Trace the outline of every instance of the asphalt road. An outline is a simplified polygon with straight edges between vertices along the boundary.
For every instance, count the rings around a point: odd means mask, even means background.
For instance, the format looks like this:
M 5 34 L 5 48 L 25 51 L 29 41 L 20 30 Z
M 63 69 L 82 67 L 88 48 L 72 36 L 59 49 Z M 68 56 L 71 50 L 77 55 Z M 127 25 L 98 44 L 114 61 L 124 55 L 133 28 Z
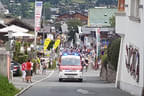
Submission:
M 100 72 L 92 70 L 88 70 L 88 72 L 84 72 L 84 80 L 83 82 L 73 81 L 69 81 L 59 82 L 58 79 L 58 71 L 55 71 L 53 75 L 49 78 L 35 85 L 23 93 L 21 96 L 131 96 L 131 95 L 125 92 L 115 88 L 113 83 L 109 83 L 104 81 L 99 80 L 98 73 Z

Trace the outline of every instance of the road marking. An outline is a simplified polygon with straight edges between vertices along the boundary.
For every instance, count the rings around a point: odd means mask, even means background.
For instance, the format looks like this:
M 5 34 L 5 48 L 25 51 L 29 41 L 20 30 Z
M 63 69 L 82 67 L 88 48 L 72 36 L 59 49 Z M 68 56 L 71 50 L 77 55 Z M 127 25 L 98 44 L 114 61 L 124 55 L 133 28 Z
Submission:
M 88 90 L 81 89 L 77 89 L 77 93 L 78 92 L 82 94 L 84 94 L 84 95 L 89 93 Z

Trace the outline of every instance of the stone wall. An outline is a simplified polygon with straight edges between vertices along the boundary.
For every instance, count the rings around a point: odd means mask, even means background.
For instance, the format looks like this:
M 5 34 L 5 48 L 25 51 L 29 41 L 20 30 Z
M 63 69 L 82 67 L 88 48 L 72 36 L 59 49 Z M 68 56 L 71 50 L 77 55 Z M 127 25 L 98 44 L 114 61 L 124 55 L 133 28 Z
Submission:
M 115 82 L 116 78 L 116 73 L 109 64 L 107 64 L 107 68 L 106 69 L 103 65 L 101 68 L 100 77 L 101 80 L 105 80 L 109 82 Z
M 10 72 L 9 73 L 10 69 L 10 63 L 9 52 L 2 50 L 0 50 L 0 74 L 9 78 L 9 74 Z

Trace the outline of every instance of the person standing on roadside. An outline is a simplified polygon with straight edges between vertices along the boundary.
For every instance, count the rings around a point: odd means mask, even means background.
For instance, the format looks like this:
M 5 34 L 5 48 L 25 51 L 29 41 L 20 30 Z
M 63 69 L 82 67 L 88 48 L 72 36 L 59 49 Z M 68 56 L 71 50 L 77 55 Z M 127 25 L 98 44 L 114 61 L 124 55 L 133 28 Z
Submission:
M 25 81 L 26 73 L 26 69 L 25 71 L 26 67 L 26 63 L 24 63 L 26 62 L 22 63 L 22 67 L 21 68 L 22 72 L 22 76 L 23 82 Z
M 26 80 L 27 84 L 29 82 L 33 83 L 31 81 L 31 63 L 29 59 L 26 63 Z
M 47 70 L 46 61 L 44 59 L 42 63 L 43 69 L 42 70 L 42 74 L 46 74 L 46 68 Z
M 85 59 L 85 60 L 86 72 L 88 71 L 88 64 L 89 66 L 88 58 Z
M 29 62 L 31 63 L 31 76 L 30 81 L 32 84 L 32 80 L 31 79 L 33 75 L 33 62 Z

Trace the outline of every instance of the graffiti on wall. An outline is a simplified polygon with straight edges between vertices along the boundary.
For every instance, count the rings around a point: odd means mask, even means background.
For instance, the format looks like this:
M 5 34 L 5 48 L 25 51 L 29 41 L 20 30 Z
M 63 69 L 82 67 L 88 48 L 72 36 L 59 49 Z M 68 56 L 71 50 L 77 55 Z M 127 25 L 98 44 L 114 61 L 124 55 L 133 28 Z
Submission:
M 135 47 L 132 45 L 126 45 L 126 57 L 125 62 L 126 60 L 126 65 L 127 69 L 130 74 L 136 81 L 137 82 L 139 82 L 139 69 L 140 57 L 139 50 Z

